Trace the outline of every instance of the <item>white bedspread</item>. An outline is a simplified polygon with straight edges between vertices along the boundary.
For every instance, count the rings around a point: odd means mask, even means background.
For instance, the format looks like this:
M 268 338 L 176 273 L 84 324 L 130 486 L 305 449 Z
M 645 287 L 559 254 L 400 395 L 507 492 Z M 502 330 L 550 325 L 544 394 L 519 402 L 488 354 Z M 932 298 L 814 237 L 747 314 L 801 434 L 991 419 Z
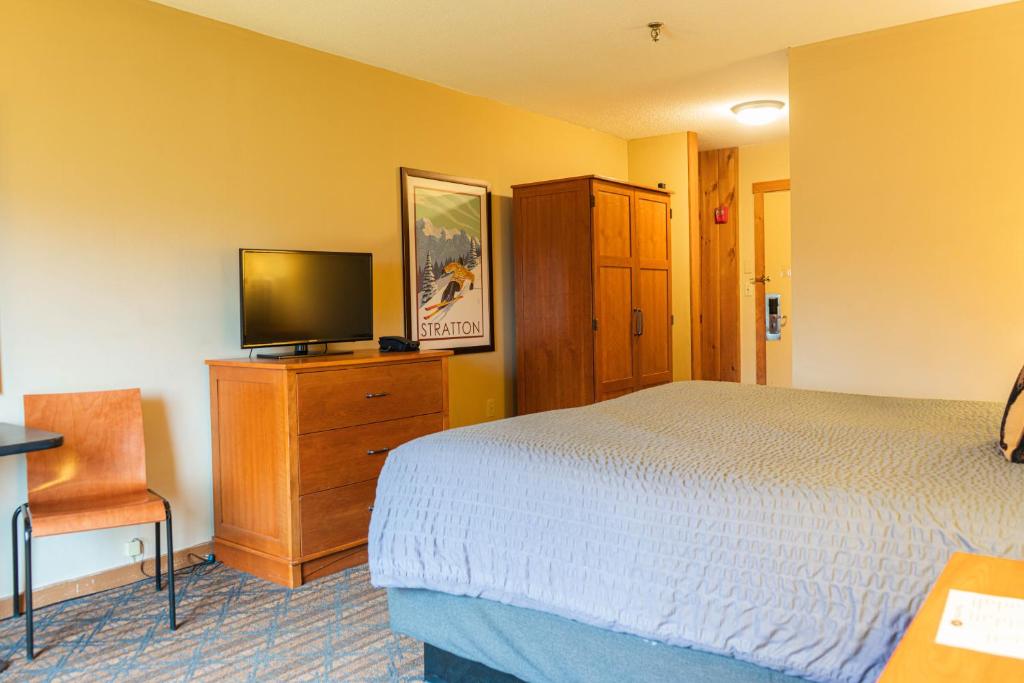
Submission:
M 380 478 L 370 532 L 370 568 L 376 586 L 422 588 L 501 601 L 664 642 L 729 655 L 783 672 L 821 681 L 874 681 L 949 555 L 957 550 L 1012 557 L 1024 557 L 1024 466 L 1007 463 L 995 446 L 1001 406 L 987 403 L 894 399 L 705 382 L 679 382 L 584 408 L 543 413 L 453 430 L 412 441 L 390 455 Z

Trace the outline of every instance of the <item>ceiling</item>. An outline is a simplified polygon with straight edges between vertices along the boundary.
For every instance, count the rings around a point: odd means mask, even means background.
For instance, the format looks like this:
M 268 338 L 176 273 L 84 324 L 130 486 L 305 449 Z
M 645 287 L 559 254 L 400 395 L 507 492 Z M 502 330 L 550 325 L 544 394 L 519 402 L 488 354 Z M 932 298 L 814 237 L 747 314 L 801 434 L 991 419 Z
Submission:
M 998 4 L 990 0 L 642 0 L 242 0 L 156 0 L 163 4 L 468 93 L 482 96 L 630 139 L 686 130 L 698 131 L 702 148 L 737 145 L 779 138 L 788 133 L 788 118 L 763 127 L 746 127 L 732 119 L 728 107 L 742 101 L 770 98 L 788 100 L 787 48 L 822 40 Z M 666 23 L 661 41 L 653 44 L 646 23 L 656 20 Z

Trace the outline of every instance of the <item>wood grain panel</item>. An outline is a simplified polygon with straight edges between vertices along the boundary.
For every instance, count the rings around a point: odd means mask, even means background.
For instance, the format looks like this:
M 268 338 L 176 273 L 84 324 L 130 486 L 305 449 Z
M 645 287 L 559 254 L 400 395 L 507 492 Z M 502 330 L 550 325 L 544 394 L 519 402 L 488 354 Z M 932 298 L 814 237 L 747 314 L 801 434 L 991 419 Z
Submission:
M 303 373 L 298 375 L 298 431 L 302 434 L 424 414 L 441 412 L 443 395 L 441 361 L 423 363 L 388 365 L 373 367 Z
M 702 324 L 702 333 L 700 344 L 702 363 L 702 374 L 694 379 L 720 380 L 720 330 L 718 240 L 718 230 L 713 218 L 714 209 L 719 205 L 719 155 L 717 150 L 700 152 L 699 160 L 701 192 L 700 227 L 700 281 Z
M 356 545 L 366 542 L 372 506 L 374 501 L 377 481 L 374 479 L 300 497 L 301 531 L 301 553 L 305 556 L 345 545 Z
M 756 383 L 763 385 L 767 384 L 767 354 L 765 334 L 765 304 L 766 286 L 763 280 L 766 274 L 765 243 L 765 193 L 790 191 L 790 179 L 780 179 L 780 180 L 752 183 L 754 207 L 754 231 L 755 323 Z
M 301 568 L 298 564 L 294 564 L 286 557 L 261 552 L 247 546 L 231 542 L 219 537 L 215 537 L 213 547 L 217 560 L 234 569 L 252 574 L 261 578 L 289 588 L 295 588 L 302 585 L 301 576 Z
M 633 268 L 610 266 L 600 268 L 597 277 L 596 297 L 598 328 L 596 332 L 596 378 L 598 394 L 615 391 L 632 385 L 634 381 L 633 314 Z
M 304 435 L 299 438 L 299 491 L 302 495 L 372 479 L 378 476 L 389 452 L 407 441 L 442 430 L 442 416 L 438 413 Z
M 687 168 L 688 174 L 687 203 L 689 223 L 690 304 L 691 356 L 691 378 L 698 379 L 702 377 L 703 369 L 701 340 L 702 335 L 701 256 L 701 234 L 700 230 L 701 210 L 701 188 L 699 170 L 699 148 L 697 134 L 693 132 L 687 132 Z
M 636 217 L 637 255 L 639 259 L 660 261 L 667 264 L 670 259 L 670 236 L 669 209 L 667 197 L 660 195 L 650 195 L 637 191 L 636 196 Z
M 366 545 L 348 549 L 303 562 L 301 569 L 302 581 L 306 582 L 336 573 L 368 562 L 368 551 Z
M 719 201 L 729 207 L 729 219 L 727 223 L 718 226 L 719 325 L 719 380 L 739 382 L 741 357 L 739 267 L 739 236 L 738 221 L 740 209 L 738 193 L 738 175 L 739 153 L 737 148 L 720 150 L 719 173 Z
M 516 193 L 514 239 L 516 278 L 517 413 L 522 414 L 589 404 L 594 400 L 592 257 L 590 247 L 591 242 L 589 182 L 578 181 Z
M 141 395 L 140 389 L 64 394 L 28 395 L 24 397 L 25 423 L 28 427 L 59 433 L 65 437 L 61 447 L 27 455 L 28 499 L 34 514 L 47 504 L 61 504 L 76 499 L 96 499 L 105 497 L 144 496 L 147 488 Z
M 958 553 L 954 553 L 903 637 L 879 679 L 879 683 L 948 683 L 1024 681 L 1024 660 L 994 655 L 936 644 L 935 640 L 949 591 L 953 589 L 1020 599 L 1024 599 L 1024 561 Z
M 639 307 L 643 312 L 643 334 L 637 338 L 639 346 L 639 386 L 648 386 L 672 381 L 672 358 L 670 321 L 670 291 L 671 287 L 670 274 L 667 269 L 640 269 Z
M 223 367 L 249 368 L 284 372 L 299 370 L 303 371 L 360 367 L 382 365 L 392 365 L 398 363 L 427 362 L 448 358 L 454 354 L 451 350 L 424 350 L 413 352 L 393 352 L 385 353 L 371 349 L 357 349 L 350 353 L 301 356 L 287 359 L 273 359 L 253 357 L 207 360 L 206 364 L 210 366 Z
M 595 252 L 603 257 L 614 257 L 629 258 L 633 257 L 632 214 L 632 191 L 627 188 L 595 182 L 593 190 L 595 199 L 594 220 Z
M 765 238 L 764 215 L 764 194 L 760 192 L 754 192 L 754 263 L 755 293 L 754 299 L 755 327 L 756 384 L 766 385 L 767 381 L 766 346 L 766 323 L 765 302 L 766 288 L 764 280 L 765 274 Z
M 738 200 L 737 188 L 739 156 L 737 148 L 699 152 L 701 196 L 700 217 L 700 331 L 701 379 L 740 381 L 740 322 Z M 728 207 L 729 217 L 727 223 L 719 224 L 714 223 L 714 209 L 721 206 Z
M 621 390 L 606 392 L 602 395 L 602 400 L 608 400 L 633 393 L 634 389 L 632 388 L 621 389 Z
M 213 367 L 211 374 L 212 396 L 211 408 L 214 413 L 214 455 L 213 462 L 215 518 L 219 537 L 268 553 L 287 553 L 291 538 L 289 522 L 290 508 L 288 454 L 288 422 L 286 377 L 276 372 Z

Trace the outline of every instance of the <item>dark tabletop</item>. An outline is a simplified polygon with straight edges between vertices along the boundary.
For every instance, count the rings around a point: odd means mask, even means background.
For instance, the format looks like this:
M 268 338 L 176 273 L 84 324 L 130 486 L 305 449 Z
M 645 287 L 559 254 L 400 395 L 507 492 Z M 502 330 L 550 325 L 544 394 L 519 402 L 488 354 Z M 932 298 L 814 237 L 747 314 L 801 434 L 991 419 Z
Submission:
M 63 443 L 63 435 L 6 423 L 0 423 L 0 456 L 5 456 L 60 447 Z

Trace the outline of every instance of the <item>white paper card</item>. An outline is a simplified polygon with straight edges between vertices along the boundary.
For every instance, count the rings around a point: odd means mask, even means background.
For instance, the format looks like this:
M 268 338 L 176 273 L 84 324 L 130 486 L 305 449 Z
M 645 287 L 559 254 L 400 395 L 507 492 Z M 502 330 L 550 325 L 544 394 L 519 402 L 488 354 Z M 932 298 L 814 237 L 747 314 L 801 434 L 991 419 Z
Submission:
M 939 644 L 1024 660 L 1024 599 L 1011 598 L 950 589 L 935 641 Z

